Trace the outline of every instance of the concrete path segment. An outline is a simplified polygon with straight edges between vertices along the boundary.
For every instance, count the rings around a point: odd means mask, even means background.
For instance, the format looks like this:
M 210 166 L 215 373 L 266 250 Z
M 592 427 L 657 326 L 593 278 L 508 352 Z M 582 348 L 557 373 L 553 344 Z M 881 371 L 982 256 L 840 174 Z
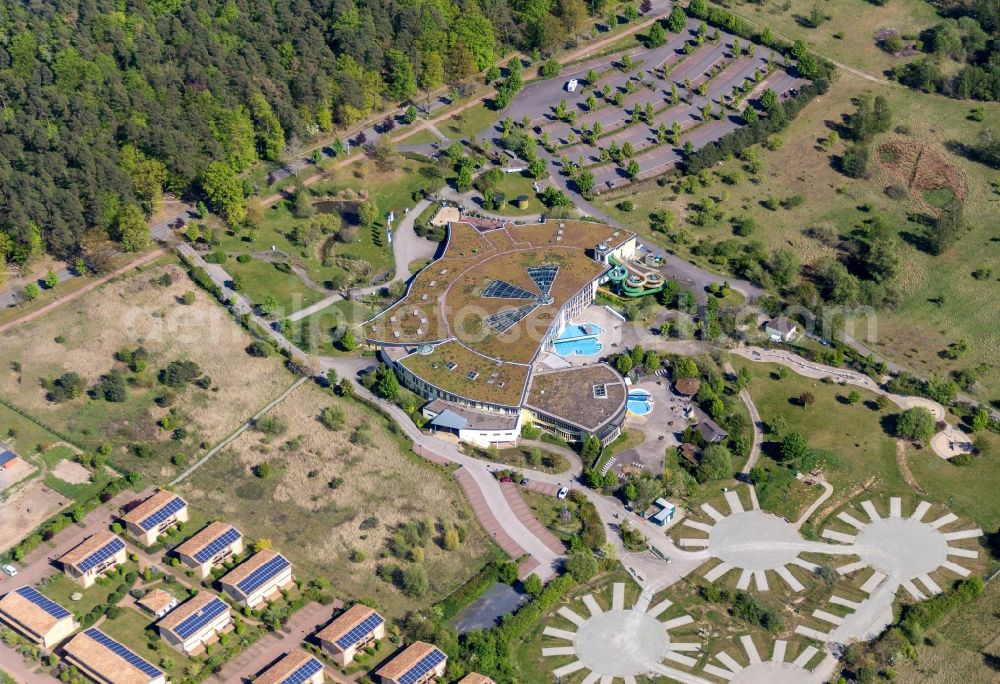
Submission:
M 565 546 L 554 534 L 539 521 L 525 501 L 519 490 L 519 485 L 515 483 L 501 483 L 500 487 L 504 496 L 517 518 L 540 540 L 555 554 L 560 555 L 565 554 Z

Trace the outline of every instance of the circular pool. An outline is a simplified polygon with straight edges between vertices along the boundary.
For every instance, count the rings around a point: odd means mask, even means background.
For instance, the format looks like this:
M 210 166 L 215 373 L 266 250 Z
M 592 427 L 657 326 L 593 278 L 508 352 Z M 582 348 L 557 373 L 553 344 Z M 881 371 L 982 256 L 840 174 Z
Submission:
M 639 389 L 629 391 L 627 399 L 627 408 L 633 414 L 642 416 L 648 414 L 652 409 L 653 403 L 651 395 L 648 391 Z

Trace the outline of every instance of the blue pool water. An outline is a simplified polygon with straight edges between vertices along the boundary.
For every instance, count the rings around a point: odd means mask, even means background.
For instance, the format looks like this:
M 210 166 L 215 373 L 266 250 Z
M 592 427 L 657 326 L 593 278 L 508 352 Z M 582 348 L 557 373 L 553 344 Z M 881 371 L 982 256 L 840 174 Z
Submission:
M 593 323 L 582 323 L 568 326 L 561 331 L 554 342 L 555 352 L 561 356 L 594 356 L 600 353 L 602 346 L 597 337 L 604 330 Z
M 651 394 L 645 390 L 633 390 L 629 392 L 627 400 L 627 407 L 629 411 L 637 415 L 647 415 L 652 409 L 652 401 Z
M 598 354 L 602 348 L 601 343 L 595 338 L 590 337 L 586 338 L 579 338 L 574 340 L 560 341 L 555 341 L 554 346 L 555 352 L 561 356 L 567 357 L 575 355 L 578 356 L 593 356 Z
M 559 340 L 564 340 L 581 337 L 595 337 L 601 333 L 603 329 L 592 323 L 585 322 L 581 324 L 573 324 L 569 325 L 560 332 L 556 339 Z

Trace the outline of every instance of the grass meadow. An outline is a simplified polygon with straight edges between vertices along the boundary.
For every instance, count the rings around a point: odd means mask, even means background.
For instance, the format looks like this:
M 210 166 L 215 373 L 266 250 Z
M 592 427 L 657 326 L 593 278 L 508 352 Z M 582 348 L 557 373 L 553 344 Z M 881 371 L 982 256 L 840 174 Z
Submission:
M 392 618 L 446 595 L 471 576 L 497 552 L 481 530 L 456 482 L 446 471 L 415 456 L 390 430 L 385 419 L 360 403 L 339 398 L 307 382 L 268 414 L 285 427 L 272 437 L 254 429 L 245 433 L 182 484 L 180 491 L 195 506 L 211 517 L 231 522 L 252 538 L 265 536 L 297 566 L 296 574 L 306 578 L 321 576 L 328 578 L 339 598 L 373 597 Z M 422 561 L 431 582 L 427 596 L 405 597 L 393 584 L 375 576 L 379 566 L 387 563 L 409 568 L 415 561 L 393 557 L 387 548 L 399 525 L 418 520 L 426 521 L 433 530 Z M 334 431 L 327 428 L 317 418 L 330 405 L 343 412 L 343 425 Z M 443 530 L 454 527 L 464 539 L 456 550 L 444 550 L 442 542 Z M 253 472 L 266 462 L 271 473 L 257 478 Z
M 292 378 L 276 359 L 257 359 L 245 354 L 251 338 L 206 294 L 196 290 L 194 304 L 181 304 L 181 295 L 196 288 L 176 262 L 167 259 L 118 279 L 43 317 L 0 335 L 0 397 L 91 451 L 104 443 L 112 445 L 111 461 L 126 469 L 136 468 L 155 481 L 169 477 L 178 469 L 167 460 L 177 453 L 195 457 L 204 444 L 215 444 L 292 383 Z M 44 384 L 67 372 L 77 372 L 90 388 L 112 369 L 120 369 L 127 377 L 127 400 L 115 403 L 83 396 L 61 403 L 49 402 Z M 194 361 L 211 380 L 208 390 L 192 385 L 176 391 L 171 407 L 158 406 L 157 399 L 168 393 L 156 377 L 160 370 L 174 360 Z M 117 351 L 143 346 L 149 353 L 148 369 L 134 373 L 114 358 Z M 173 409 L 177 425 L 187 431 L 183 439 L 157 424 Z M 153 445 L 155 456 L 140 459 L 128 448 L 137 442 Z M 27 425 L 17 438 L 19 445 L 41 439 L 33 428 Z M 165 287 L 158 282 L 168 274 L 172 283 Z
M 880 353 L 922 375 L 945 374 L 952 370 L 979 367 L 981 381 L 975 392 L 987 401 L 1000 398 L 1000 341 L 991 317 L 983 313 L 995 309 L 995 273 L 1000 270 L 1000 259 L 995 248 L 994 207 L 999 198 L 990 183 L 999 176 L 985 167 L 949 151 L 954 143 L 972 143 L 983 126 L 1000 124 L 1000 110 L 987 109 L 985 122 L 973 122 L 968 115 L 973 104 L 914 92 L 900 86 L 881 86 L 842 71 L 828 92 L 808 105 L 779 137 L 784 142 L 777 151 L 757 148 L 762 165 L 760 174 L 749 174 L 740 160 L 729 160 L 707 173 L 711 184 L 688 193 L 670 183 L 663 189 L 654 183 L 597 201 L 598 206 L 651 240 L 702 266 L 723 273 L 725 261 L 691 254 L 698 240 L 757 242 L 768 252 L 781 248 L 792 248 L 806 267 L 836 252 L 808 234 L 811 229 L 828 229 L 845 236 L 873 214 L 882 215 L 900 236 L 901 272 L 898 279 L 899 306 L 879 312 L 867 343 Z M 897 130 L 876 138 L 873 150 L 891 141 L 922 150 L 948 166 L 939 170 L 958 177 L 965 195 L 965 218 L 970 231 L 945 253 L 934 258 L 913 246 L 923 227 L 908 218 L 934 212 L 923 192 L 911 192 L 901 199 L 891 199 L 884 190 L 903 173 L 873 154 L 870 178 L 854 180 L 842 175 L 835 166 L 846 145 L 842 140 L 826 152 L 821 145 L 855 108 L 855 98 L 864 93 L 883 94 L 888 98 Z M 663 208 L 670 210 L 687 238 L 678 243 L 650 230 L 650 213 Z M 701 201 L 710 197 L 718 202 L 727 217 L 703 227 L 688 222 Z M 735 236 L 728 217 L 744 215 L 752 217 L 758 226 L 750 236 Z M 951 343 L 966 339 L 969 349 L 959 360 L 947 360 L 938 354 Z M 802 203 L 789 208 L 768 209 L 763 203 L 768 197 L 781 201 L 801 194 Z M 993 269 L 994 278 L 974 279 L 973 270 Z M 623 212 L 618 206 L 622 199 L 632 199 L 635 209 Z M 736 183 L 723 183 L 722 177 L 735 173 Z M 860 328 L 855 336 L 865 339 Z

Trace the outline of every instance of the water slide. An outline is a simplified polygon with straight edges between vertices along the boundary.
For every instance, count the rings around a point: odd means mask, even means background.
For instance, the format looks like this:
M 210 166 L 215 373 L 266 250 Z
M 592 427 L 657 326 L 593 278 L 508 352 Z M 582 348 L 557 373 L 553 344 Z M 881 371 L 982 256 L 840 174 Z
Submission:
M 665 280 L 661 273 L 653 271 L 642 270 L 629 263 L 618 260 L 614 255 L 610 255 L 609 260 L 613 267 L 607 276 L 616 285 L 619 293 L 631 297 L 638 297 L 660 292 L 663 288 Z

